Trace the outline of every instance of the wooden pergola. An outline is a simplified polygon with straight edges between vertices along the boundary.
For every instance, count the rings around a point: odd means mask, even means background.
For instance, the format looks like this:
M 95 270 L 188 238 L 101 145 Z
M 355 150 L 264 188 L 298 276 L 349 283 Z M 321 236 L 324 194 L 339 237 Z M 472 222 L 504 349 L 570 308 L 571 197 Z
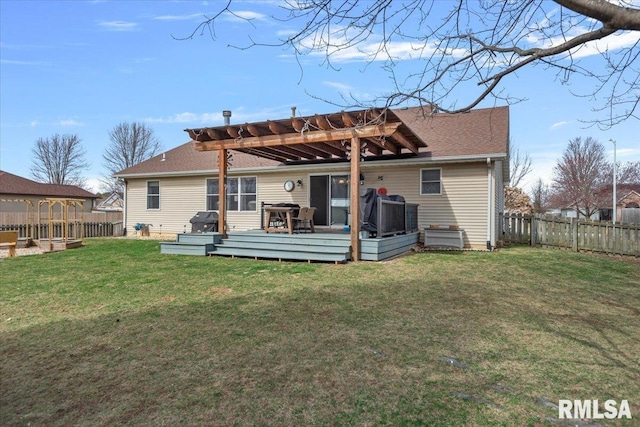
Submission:
M 417 156 L 420 148 L 427 146 L 409 127 L 404 124 L 392 110 L 362 110 L 304 117 L 295 117 L 279 120 L 191 129 L 186 129 L 198 151 L 218 150 L 219 196 L 219 228 L 226 238 L 226 184 L 228 164 L 227 157 L 228 150 L 239 151 L 285 163 L 307 161 L 311 162 L 332 159 L 347 159 L 350 163 L 350 176 L 360 177 L 360 162 L 365 157 L 374 157 L 412 153 Z M 359 226 L 360 218 L 359 195 L 359 179 L 350 179 L 350 199 L 351 213 L 350 234 L 353 260 L 359 260 Z

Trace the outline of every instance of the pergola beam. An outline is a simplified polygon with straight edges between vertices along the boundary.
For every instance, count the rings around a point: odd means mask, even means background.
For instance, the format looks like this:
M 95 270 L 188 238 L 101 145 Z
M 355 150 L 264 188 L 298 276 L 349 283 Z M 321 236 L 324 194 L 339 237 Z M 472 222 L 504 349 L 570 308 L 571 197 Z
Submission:
M 285 154 L 279 153 L 269 149 L 259 148 L 249 148 L 251 149 L 246 149 L 240 150 L 250 154 L 278 161 L 283 163 L 291 159 Z
M 416 154 L 420 153 L 419 152 L 418 147 L 398 132 L 394 132 L 388 137 L 394 141 L 408 149 L 413 153 Z
M 370 125 L 359 128 L 340 129 L 328 131 L 323 130 L 304 132 L 294 134 L 278 135 L 268 135 L 260 137 L 249 137 L 239 138 L 238 131 L 230 126 L 227 127 L 227 132 L 235 139 L 230 139 L 215 141 L 196 141 L 195 148 L 198 151 L 205 151 L 225 149 L 234 149 L 268 147 L 299 144 L 309 144 L 333 141 L 349 140 L 355 137 L 362 138 L 371 138 L 392 135 L 402 123 L 398 122 L 384 125 Z

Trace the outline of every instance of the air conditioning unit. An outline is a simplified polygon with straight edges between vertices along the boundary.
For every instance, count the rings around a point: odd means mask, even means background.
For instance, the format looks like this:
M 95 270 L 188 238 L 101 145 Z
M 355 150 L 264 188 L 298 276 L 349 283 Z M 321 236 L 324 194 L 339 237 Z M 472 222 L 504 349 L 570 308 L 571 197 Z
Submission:
M 424 233 L 424 245 L 427 247 L 440 247 L 453 248 L 462 250 L 464 246 L 463 239 L 463 230 L 456 228 L 425 228 Z

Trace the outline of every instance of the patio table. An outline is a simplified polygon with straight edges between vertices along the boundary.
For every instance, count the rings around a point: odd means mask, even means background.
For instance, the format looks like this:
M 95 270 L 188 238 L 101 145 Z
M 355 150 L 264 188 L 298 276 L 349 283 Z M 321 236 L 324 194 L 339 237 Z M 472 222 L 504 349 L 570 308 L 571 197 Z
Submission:
M 264 229 L 266 233 L 272 232 L 276 232 L 293 234 L 293 226 L 292 213 L 297 209 L 293 207 L 275 206 L 265 206 L 264 209 L 266 214 L 265 219 Z M 284 227 L 272 227 L 272 220 L 279 218 L 284 223 Z

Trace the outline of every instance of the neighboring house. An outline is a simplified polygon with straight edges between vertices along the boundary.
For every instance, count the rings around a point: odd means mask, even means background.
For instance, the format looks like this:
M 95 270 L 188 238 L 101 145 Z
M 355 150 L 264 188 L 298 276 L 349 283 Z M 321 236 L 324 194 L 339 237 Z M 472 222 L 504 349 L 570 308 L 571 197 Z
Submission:
M 85 200 L 82 207 L 82 212 L 91 212 L 98 197 L 98 196 L 75 185 L 62 185 L 41 183 L 30 180 L 4 171 L 0 171 L 0 212 L 5 213 L 21 213 L 27 211 L 27 204 L 21 200 L 30 201 L 37 210 L 38 206 L 38 201 L 49 198 L 59 198 L 80 199 Z
M 98 200 L 97 204 L 94 209 L 94 211 L 101 212 L 123 212 L 124 201 L 123 194 L 118 192 L 113 192 L 106 197 Z
M 640 218 L 640 184 L 617 184 L 616 189 L 617 202 L 616 211 L 616 222 L 631 223 L 637 223 Z M 613 185 L 608 185 L 597 192 L 601 207 L 589 218 L 590 220 L 601 221 L 613 221 Z M 584 215 L 579 215 L 576 209 L 572 207 L 564 207 L 560 208 L 556 207 L 547 211 L 547 214 L 555 215 L 570 218 L 577 218 L 584 219 Z M 556 200 L 556 204 L 561 203 Z
M 640 218 L 640 183 L 638 184 L 617 184 L 616 188 L 617 206 L 616 205 L 617 222 L 638 222 L 636 218 Z M 613 210 L 612 206 L 613 196 L 613 186 L 609 185 L 601 192 L 605 201 L 609 201 L 598 211 L 598 219 L 609 221 L 613 221 Z
M 620 200 L 617 208 L 619 221 L 625 223 L 629 223 L 640 224 L 640 185 L 636 185 L 637 190 L 632 190 L 625 194 Z
M 128 234 L 133 234 L 137 223 L 151 224 L 151 233 L 180 233 L 191 230 L 189 221 L 198 211 L 217 211 L 221 192 L 218 173 L 225 163 L 219 161 L 219 153 L 227 153 L 228 161 L 225 216 L 228 232 L 261 228 L 261 204 L 283 202 L 316 207 L 315 222 L 317 227 L 342 228 L 350 223 L 351 189 L 375 188 L 390 195 L 402 195 L 407 202 L 419 204 L 418 221 L 421 228 L 434 224 L 457 225 L 463 230 L 464 246 L 468 248 L 494 247 L 498 239 L 498 216 L 504 209 L 504 183 L 508 181 L 509 107 L 497 107 L 453 115 L 412 108 L 386 111 L 385 119 L 370 126 L 356 126 L 368 112 L 344 112 L 312 117 L 293 117 L 282 120 L 187 130 L 193 140 L 114 175 L 125 181 L 125 225 Z M 350 145 L 363 143 L 361 162 L 351 158 Z M 357 171 L 357 183 L 350 180 L 351 171 Z

